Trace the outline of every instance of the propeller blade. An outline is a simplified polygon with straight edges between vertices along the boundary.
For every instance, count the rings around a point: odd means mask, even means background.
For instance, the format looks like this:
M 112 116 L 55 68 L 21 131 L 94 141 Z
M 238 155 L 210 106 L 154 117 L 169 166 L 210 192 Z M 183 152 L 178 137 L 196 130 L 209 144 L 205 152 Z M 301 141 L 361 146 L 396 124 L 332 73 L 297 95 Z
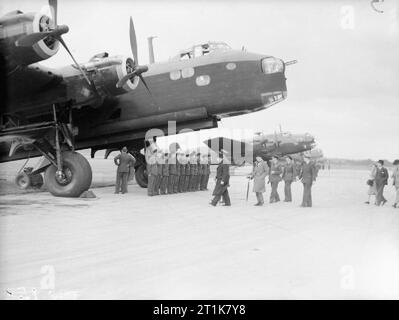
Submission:
M 131 49 L 135 65 L 138 65 L 138 59 L 137 44 L 136 35 L 135 31 L 132 17 L 130 17 L 130 30 L 129 28 L 130 41 Z
M 46 32 L 42 32 L 32 33 L 28 35 L 22 37 L 15 42 L 16 46 L 27 47 L 32 46 L 38 42 L 42 40 L 52 34 L 52 31 L 48 31 Z
M 49 6 L 51 11 L 52 17 L 54 21 L 54 25 L 57 26 L 57 0 L 49 0 L 48 3 L 49 1 Z
M 91 85 L 91 83 L 86 74 L 82 69 L 73 56 L 69 49 L 64 41 L 60 35 L 57 39 L 64 47 L 71 57 L 75 64 L 78 68 L 86 80 L 89 85 Z
M 155 98 L 152 93 L 142 75 L 143 74 L 140 74 L 138 75 L 140 79 L 144 85 L 152 100 L 156 107 L 159 109 L 159 107 L 155 99 Z

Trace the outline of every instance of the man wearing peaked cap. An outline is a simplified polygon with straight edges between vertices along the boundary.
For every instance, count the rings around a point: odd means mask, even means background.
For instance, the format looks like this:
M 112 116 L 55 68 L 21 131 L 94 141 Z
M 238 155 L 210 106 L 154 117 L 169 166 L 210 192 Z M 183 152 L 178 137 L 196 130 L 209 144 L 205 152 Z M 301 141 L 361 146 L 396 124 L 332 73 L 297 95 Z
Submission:
M 306 155 L 305 157 L 304 155 L 304 162 L 301 167 L 299 177 L 299 179 L 303 184 L 304 189 L 303 194 L 303 200 L 301 206 L 302 207 L 312 207 L 312 200 L 311 189 L 313 184 L 316 180 L 317 174 L 316 169 L 313 163 L 310 162 L 310 157 Z
M 224 152 L 219 152 L 219 157 L 218 161 L 219 163 L 217 168 L 215 180 L 216 180 L 216 184 L 212 195 L 215 196 L 214 197 L 210 204 L 216 206 L 219 201 L 223 196 L 224 206 L 231 206 L 230 198 L 228 192 L 229 182 L 230 178 L 229 165 Z

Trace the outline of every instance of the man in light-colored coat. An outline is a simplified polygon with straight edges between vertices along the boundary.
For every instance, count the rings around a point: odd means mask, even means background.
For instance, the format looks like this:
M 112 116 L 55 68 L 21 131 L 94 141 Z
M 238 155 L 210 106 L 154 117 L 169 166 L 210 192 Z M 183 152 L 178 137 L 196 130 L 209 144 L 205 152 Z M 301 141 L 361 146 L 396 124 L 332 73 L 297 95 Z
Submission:
M 256 163 L 255 161 L 252 173 L 247 177 L 254 180 L 253 191 L 256 195 L 257 199 L 257 204 L 256 202 L 255 206 L 262 206 L 264 203 L 263 193 L 266 191 L 265 180 L 265 179 L 269 172 L 269 168 L 266 162 L 259 156 L 256 157 Z

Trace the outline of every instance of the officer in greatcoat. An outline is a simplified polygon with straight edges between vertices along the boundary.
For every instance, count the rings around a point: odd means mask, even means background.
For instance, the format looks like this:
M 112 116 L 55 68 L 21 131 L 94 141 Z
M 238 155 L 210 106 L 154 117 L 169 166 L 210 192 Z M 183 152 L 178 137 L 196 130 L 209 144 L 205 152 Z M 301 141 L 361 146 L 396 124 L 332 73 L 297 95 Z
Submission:
M 280 165 L 278 162 L 278 158 L 274 155 L 271 160 L 270 171 L 269 177 L 269 181 L 271 185 L 271 188 L 270 203 L 279 202 L 280 198 L 278 192 L 278 186 L 279 182 L 283 179 L 281 178 L 282 170 Z
M 229 184 L 230 178 L 230 173 L 229 171 L 230 163 L 222 150 L 219 154 L 218 165 L 216 172 L 216 178 L 215 176 L 216 184 L 213 193 L 214 198 L 212 200 L 210 204 L 215 207 L 222 197 L 223 198 L 224 206 L 231 206 L 231 203 L 228 191 Z
M 247 177 L 254 180 L 253 188 L 253 192 L 255 192 L 257 198 L 257 202 L 254 206 L 263 206 L 264 202 L 263 194 L 266 190 L 265 185 L 265 181 L 266 177 L 269 173 L 269 168 L 266 162 L 259 156 L 257 156 L 254 165 L 252 173 Z

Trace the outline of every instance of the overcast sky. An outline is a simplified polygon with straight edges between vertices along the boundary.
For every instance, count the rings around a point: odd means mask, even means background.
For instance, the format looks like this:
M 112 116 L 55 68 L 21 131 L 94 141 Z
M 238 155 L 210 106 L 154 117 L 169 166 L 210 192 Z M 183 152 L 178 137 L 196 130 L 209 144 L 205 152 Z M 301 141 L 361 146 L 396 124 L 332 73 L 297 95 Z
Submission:
M 210 40 L 223 41 L 238 49 L 245 46 L 248 51 L 269 54 L 287 60 L 298 59 L 298 64 L 288 67 L 286 72 L 288 91 L 287 100 L 261 112 L 226 119 L 221 122 L 221 128 L 240 128 L 271 133 L 278 129 L 281 123 L 283 129 L 297 133 L 309 132 L 315 135 L 319 146 L 327 157 L 389 159 L 399 158 L 399 1 L 387 0 L 375 5 L 385 13 L 373 12 L 369 0 L 325 1 L 219 1 L 143 1 L 121 0 L 117 1 L 59 0 L 58 24 L 67 24 L 71 30 L 64 37 L 78 61 L 85 62 L 94 54 L 105 51 L 110 53 L 131 55 L 128 34 L 129 16 L 133 16 L 138 40 L 140 63 L 148 63 L 147 37 L 151 35 L 159 36 L 154 42 L 156 60 L 165 60 L 174 55 L 179 51 L 194 44 Z M 1 14 L 20 8 L 23 12 L 46 10 L 46 1 L 3 0 L 0 5 Z M 61 48 L 57 55 L 42 63 L 52 67 L 69 64 L 71 60 Z M 213 136 L 218 133 L 213 129 L 207 133 Z

